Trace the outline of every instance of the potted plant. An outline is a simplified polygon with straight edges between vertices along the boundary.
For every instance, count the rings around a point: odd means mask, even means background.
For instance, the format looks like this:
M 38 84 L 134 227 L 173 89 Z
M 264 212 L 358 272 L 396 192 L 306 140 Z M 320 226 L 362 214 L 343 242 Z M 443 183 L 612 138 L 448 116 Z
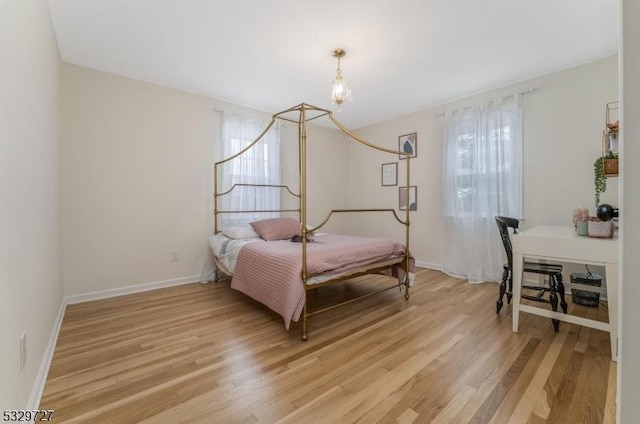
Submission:
M 594 176 L 595 198 L 595 206 L 597 207 L 600 202 L 600 194 L 606 191 L 606 178 L 604 165 L 608 157 L 602 156 L 598 157 L 594 163 Z
M 605 157 L 603 163 L 603 169 L 605 176 L 618 176 L 618 155 L 610 151 Z

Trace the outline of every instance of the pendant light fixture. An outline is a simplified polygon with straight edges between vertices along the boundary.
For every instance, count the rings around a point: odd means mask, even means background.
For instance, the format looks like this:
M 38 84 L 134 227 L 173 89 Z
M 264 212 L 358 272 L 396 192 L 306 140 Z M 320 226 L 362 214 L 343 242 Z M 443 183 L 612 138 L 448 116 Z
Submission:
M 338 62 L 335 80 L 333 81 L 332 88 L 332 93 L 331 98 L 333 103 L 337 105 L 339 111 L 341 110 L 342 104 L 345 100 L 352 101 L 352 97 L 351 90 L 347 83 L 343 80 L 341 72 L 340 63 L 341 58 L 345 56 L 346 52 L 342 49 L 337 49 L 333 51 L 333 56 L 337 58 Z

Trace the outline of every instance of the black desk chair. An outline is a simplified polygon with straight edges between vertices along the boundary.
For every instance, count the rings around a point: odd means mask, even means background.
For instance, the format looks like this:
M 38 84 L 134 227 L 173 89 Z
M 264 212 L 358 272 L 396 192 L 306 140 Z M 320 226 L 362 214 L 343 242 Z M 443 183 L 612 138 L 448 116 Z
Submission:
M 550 303 L 553 311 L 557 311 L 558 301 L 558 292 L 560 295 L 560 302 L 563 312 L 567 314 L 567 304 L 565 300 L 565 291 L 562 279 L 562 265 L 558 264 L 553 264 L 529 262 L 524 261 L 523 268 L 523 273 L 532 273 L 546 275 L 544 286 L 536 286 L 522 285 L 522 290 L 534 290 L 538 293 L 533 295 L 522 293 L 522 298 L 545 303 Z M 512 246 L 509 234 L 508 228 L 512 228 L 516 235 L 520 222 L 516 219 L 508 217 L 496 216 L 495 218 L 507 256 L 508 262 L 504 264 L 499 298 L 496 305 L 496 313 L 499 313 L 503 305 L 503 298 L 506 292 L 508 304 L 511 300 L 513 291 L 513 259 Z M 559 328 L 559 320 L 553 319 L 552 320 L 556 333 Z M 543 297 L 548 291 L 549 299 Z

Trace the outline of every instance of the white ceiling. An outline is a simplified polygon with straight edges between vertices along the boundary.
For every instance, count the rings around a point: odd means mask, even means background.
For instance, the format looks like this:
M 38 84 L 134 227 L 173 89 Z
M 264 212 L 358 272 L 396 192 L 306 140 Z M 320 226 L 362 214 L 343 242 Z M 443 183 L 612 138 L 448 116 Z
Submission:
M 615 54 L 618 50 L 618 0 L 319 0 L 314 2 L 299 0 L 48 0 L 62 59 L 67 62 L 252 107 L 274 113 L 303 102 L 335 110 L 328 96 L 337 65 L 331 51 L 340 47 L 348 52 L 341 64 L 344 78 L 352 87 L 354 100 L 335 116 L 348 127 L 354 129 L 410 113 L 462 96 L 563 69 Z

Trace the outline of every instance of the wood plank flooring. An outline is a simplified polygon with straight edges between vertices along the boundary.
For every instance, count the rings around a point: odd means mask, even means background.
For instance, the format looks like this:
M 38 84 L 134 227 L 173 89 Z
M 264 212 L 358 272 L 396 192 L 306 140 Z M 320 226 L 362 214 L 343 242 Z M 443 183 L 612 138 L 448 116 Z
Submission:
M 58 423 L 504 423 L 615 423 L 616 365 L 610 361 L 609 334 L 561 322 L 559 333 L 554 333 L 550 319 L 522 313 L 519 334 L 511 333 L 510 305 L 505 305 L 500 315 L 495 313 L 498 284 L 471 285 L 433 270 L 419 269 L 408 302 L 397 289 L 309 318 L 309 341 L 301 342 L 299 323 L 286 332 L 282 318 L 253 300 L 229 288 L 228 283 L 192 284 L 75 305 L 67 308 L 40 408 L 54 409 L 53 422 Z M 310 293 L 315 306 L 388 284 L 384 277 L 366 277 Z M 570 295 L 567 300 L 575 314 L 606 317 L 606 307 L 586 308 L 571 304 Z

